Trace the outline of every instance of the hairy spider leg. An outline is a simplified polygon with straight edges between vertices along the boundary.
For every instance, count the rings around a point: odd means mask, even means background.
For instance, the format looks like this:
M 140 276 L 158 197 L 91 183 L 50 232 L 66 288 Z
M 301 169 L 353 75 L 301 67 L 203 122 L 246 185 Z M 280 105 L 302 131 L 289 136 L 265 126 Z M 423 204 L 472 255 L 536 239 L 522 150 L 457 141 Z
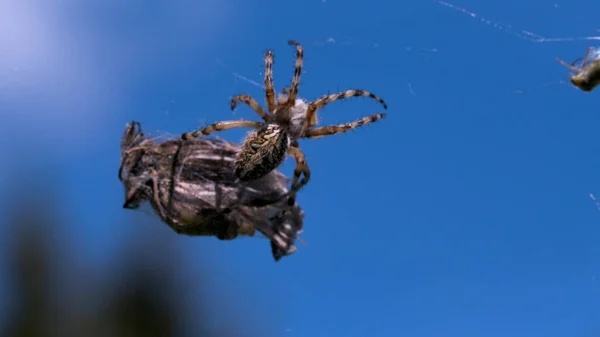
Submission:
M 292 81 L 292 85 L 288 92 L 288 100 L 284 103 L 282 107 L 277 108 L 288 108 L 292 107 L 295 103 L 297 95 L 299 88 L 300 78 L 302 71 L 303 60 L 304 54 L 303 49 L 299 43 L 295 40 L 291 40 L 287 42 L 291 46 L 296 46 L 296 58 L 294 74 Z
M 192 132 L 184 133 L 180 136 L 180 140 L 190 140 L 197 137 L 206 136 L 214 132 L 223 131 L 235 128 L 252 128 L 257 129 L 263 126 L 264 123 L 254 121 L 246 120 L 237 120 L 235 121 L 229 121 L 217 122 L 210 125 L 200 130 Z
M 272 69 L 274 61 L 274 56 L 272 50 L 267 50 L 265 56 L 265 68 L 264 81 L 266 97 L 268 112 L 272 114 L 276 110 L 275 93 L 273 81 L 273 71 Z
M 269 116 L 255 99 L 249 95 L 245 94 L 241 94 L 232 98 L 231 101 L 230 106 L 231 110 L 234 110 L 236 106 L 239 102 L 243 102 L 250 106 L 264 121 L 268 120 Z
M 378 121 L 387 116 L 383 113 L 364 117 L 358 120 L 352 122 L 335 125 L 325 126 L 317 128 L 307 130 L 302 138 L 317 138 L 346 132 L 351 130 L 362 126 L 368 124 Z
M 296 195 L 299 190 L 307 184 L 310 179 L 311 172 L 307 162 L 305 156 L 298 146 L 296 144 L 291 146 L 288 150 L 288 154 L 295 158 L 296 164 L 293 176 L 292 185 L 288 194 L 288 206 L 293 206 L 295 202 Z M 301 175 L 303 175 L 302 180 L 298 182 Z
M 359 89 L 346 90 L 346 91 L 328 95 L 323 96 L 310 103 L 309 104 L 306 114 L 306 119 L 308 123 L 308 127 L 311 127 L 317 124 L 317 118 L 316 113 L 318 109 L 328 104 L 341 99 L 347 99 L 347 98 L 363 96 L 371 98 L 379 102 L 383 105 L 384 109 L 387 109 L 387 105 L 384 100 L 373 94 L 367 91 Z

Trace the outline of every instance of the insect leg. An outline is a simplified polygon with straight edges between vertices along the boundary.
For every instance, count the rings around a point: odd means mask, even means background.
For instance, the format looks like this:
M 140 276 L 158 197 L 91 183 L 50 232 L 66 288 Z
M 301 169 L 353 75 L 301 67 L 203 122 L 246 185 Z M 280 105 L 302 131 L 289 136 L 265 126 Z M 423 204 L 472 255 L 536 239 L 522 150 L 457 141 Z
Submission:
M 167 222 L 167 218 L 161 203 L 159 192 L 160 192 L 158 182 L 158 174 L 155 170 L 151 169 L 149 169 L 152 178 L 153 186 L 153 199 L 157 209 L 159 210 L 159 214 L 162 220 L 166 222 Z

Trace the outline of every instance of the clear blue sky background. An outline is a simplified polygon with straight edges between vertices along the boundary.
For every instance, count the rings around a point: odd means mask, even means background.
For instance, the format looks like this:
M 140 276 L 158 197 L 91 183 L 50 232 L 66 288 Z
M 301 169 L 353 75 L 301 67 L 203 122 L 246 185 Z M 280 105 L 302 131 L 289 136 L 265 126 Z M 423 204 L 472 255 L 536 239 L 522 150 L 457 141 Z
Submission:
M 20 2 L 11 0 L 0 3 L 0 130 L 12 149 L 23 149 L 37 142 L 43 148 L 35 152 L 20 151 L 14 167 L 45 158 L 61 187 L 65 213 L 77 223 L 53 235 L 68 237 L 79 251 L 73 259 L 107 270 L 118 260 L 122 245 L 150 226 L 185 253 L 191 281 L 197 264 L 210 264 L 221 271 L 211 282 L 276 310 L 282 336 L 503 336 L 551 337 L 596 336 L 600 333 L 600 212 L 588 194 L 600 192 L 600 92 L 584 93 L 566 84 L 568 71 L 553 59 L 557 56 L 571 62 L 597 41 L 536 42 L 525 30 L 546 38 L 566 38 L 600 35 L 600 24 L 593 25 L 600 3 L 582 2 L 452 0 L 452 4 L 476 13 L 476 17 L 433 1 L 374 1 L 336 0 L 276 1 L 256 0 L 152 1 Z M 229 97 L 248 92 L 264 104 L 263 90 L 235 76 L 233 72 L 261 83 L 264 51 L 274 49 L 276 90 L 291 82 L 295 51 L 285 43 L 291 38 L 300 41 L 306 50 L 300 96 L 311 100 L 329 92 L 354 88 L 370 90 L 389 102 L 388 119 L 347 134 L 301 142 L 314 175 L 299 199 L 306 213 L 304 241 L 297 254 L 274 264 L 266 240 L 248 238 L 225 243 L 212 238 L 182 238 L 144 213 L 122 210 L 123 192 L 116 175 L 119 158 L 119 140 L 125 124 L 135 118 L 153 135 L 176 135 L 214 121 L 258 117 L 246 105 L 230 112 Z M 319 114 L 323 124 L 341 123 L 382 111 L 377 102 L 358 98 L 330 105 Z M 234 142 L 242 139 L 245 131 L 231 131 L 219 135 Z M 289 174 L 293 170 L 290 158 L 282 169 Z

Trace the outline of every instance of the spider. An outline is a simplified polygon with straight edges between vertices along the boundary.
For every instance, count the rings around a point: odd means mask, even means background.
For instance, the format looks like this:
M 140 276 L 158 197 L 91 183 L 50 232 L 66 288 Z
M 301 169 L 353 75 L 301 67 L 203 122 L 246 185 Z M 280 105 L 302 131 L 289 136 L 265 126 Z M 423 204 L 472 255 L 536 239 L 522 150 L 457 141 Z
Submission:
M 346 132 L 364 125 L 378 121 L 387 115 L 382 113 L 362 118 L 352 122 L 315 128 L 317 122 L 317 110 L 335 101 L 352 97 L 363 96 L 369 97 L 379 102 L 387 110 L 387 105 L 381 98 L 365 90 L 357 89 L 326 95 L 310 102 L 297 97 L 303 62 L 304 50 L 296 40 L 289 40 L 288 45 L 296 47 L 296 56 L 295 69 L 291 87 L 283 89 L 280 95 L 276 99 L 272 73 L 272 68 L 274 61 L 274 56 L 271 50 L 266 51 L 264 83 L 268 113 L 252 96 L 242 94 L 231 98 L 230 106 L 233 111 L 238 103 L 243 102 L 249 106 L 260 116 L 263 121 L 239 120 L 217 122 L 197 131 L 181 134 L 181 140 L 189 140 L 197 137 L 206 136 L 214 132 L 237 128 L 250 128 L 255 129 L 246 136 L 241 149 L 234 162 L 234 171 L 238 179 L 243 182 L 253 181 L 262 177 L 281 165 L 287 155 L 294 157 L 296 163 L 291 187 L 288 196 L 288 205 L 294 205 L 296 193 L 309 182 L 311 173 L 304 155 L 300 148 L 297 140 L 301 138 L 316 138 Z
M 583 59 L 579 58 L 569 65 L 564 61 L 558 58 L 556 58 L 558 62 L 570 69 L 572 72 L 569 77 L 572 84 L 584 91 L 589 92 L 593 90 L 600 82 L 600 51 L 594 48 L 590 47 Z M 581 65 L 577 66 L 575 64 L 581 60 Z

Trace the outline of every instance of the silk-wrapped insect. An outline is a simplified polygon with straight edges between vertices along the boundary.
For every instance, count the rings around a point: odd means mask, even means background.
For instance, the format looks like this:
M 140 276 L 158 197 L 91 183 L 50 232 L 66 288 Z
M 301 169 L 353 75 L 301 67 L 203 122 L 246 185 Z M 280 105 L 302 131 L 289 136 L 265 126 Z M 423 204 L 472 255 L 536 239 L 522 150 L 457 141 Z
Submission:
M 558 62 L 570 69 L 571 71 L 569 78 L 572 84 L 582 90 L 590 93 L 600 82 L 600 48 L 589 47 L 584 57 L 576 59 L 573 63 L 569 64 L 558 58 L 556 58 Z
M 142 131 L 140 123 L 134 121 L 127 125 L 121 140 L 121 161 L 118 176 L 125 189 L 125 197 L 124 208 L 137 209 L 145 202 L 149 202 L 155 212 L 168 225 L 177 233 L 192 236 L 214 236 L 221 240 L 232 240 L 239 236 L 254 236 L 257 230 L 270 239 L 273 256 L 276 261 L 296 251 L 295 241 L 298 233 L 302 232 L 304 212 L 296 203 L 291 210 L 287 204 L 287 185 L 289 178 L 275 170 L 263 178 L 250 182 L 239 182 L 233 171 L 233 163 L 240 148 L 235 144 L 219 139 L 197 139 L 184 141 L 173 139 L 160 142 L 146 137 Z

